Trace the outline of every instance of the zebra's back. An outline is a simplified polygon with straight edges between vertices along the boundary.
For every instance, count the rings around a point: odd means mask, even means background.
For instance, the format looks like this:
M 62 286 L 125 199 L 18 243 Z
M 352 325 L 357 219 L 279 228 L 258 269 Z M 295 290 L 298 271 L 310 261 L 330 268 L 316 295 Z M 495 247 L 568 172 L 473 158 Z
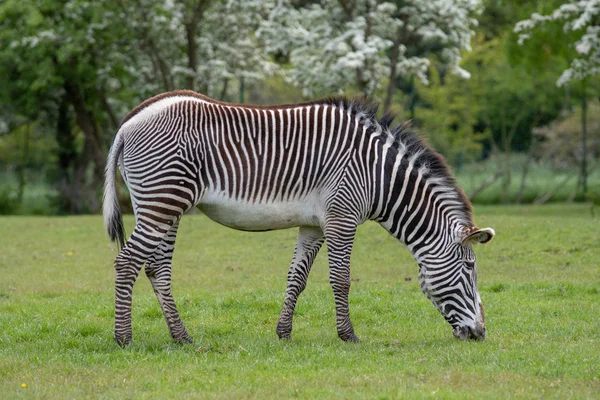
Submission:
M 248 107 L 215 102 L 183 94 L 169 97 L 164 97 L 140 110 L 125 122 L 121 131 L 125 137 L 124 166 L 134 202 L 145 201 L 144 183 L 153 187 L 152 196 L 162 196 L 160 200 L 164 203 L 164 196 L 170 196 L 171 202 L 185 210 L 195 205 L 217 222 L 236 229 L 257 231 L 286 228 L 303 225 L 312 226 L 322 224 L 328 198 L 339 182 L 353 145 L 355 124 L 344 109 L 330 105 L 316 104 L 276 107 Z

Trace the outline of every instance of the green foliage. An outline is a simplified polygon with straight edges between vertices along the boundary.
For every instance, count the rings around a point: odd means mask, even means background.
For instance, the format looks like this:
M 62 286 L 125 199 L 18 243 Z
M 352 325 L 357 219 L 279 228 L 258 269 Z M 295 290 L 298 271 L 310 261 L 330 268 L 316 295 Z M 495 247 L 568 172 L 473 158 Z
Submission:
M 414 118 L 422 133 L 458 170 L 469 161 L 485 159 L 493 153 L 531 150 L 533 128 L 547 125 L 575 106 L 584 92 L 590 99 L 599 96 L 600 82 L 589 79 L 586 83 L 557 88 L 555 82 L 576 55 L 572 44 L 583 32 L 564 31 L 561 23 L 544 24 L 522 45 L 518 45 L 514 25 L 535 12 L 548 15 L 564 1 L 483 0 L 483 12 L 476 1 L 457 3 L 443 12 L 445 2 L 358 2 L 359 7 L 342 9 L 347 2 L 316 2 L 228 1 L 184 1 L 164 2 L 153 0 L 130 2 L 71 0 L 4 0 L 0 4 L 0 173 L 16 176 L 17 185 L 0 184 L 7 200 L 16 197 L 21 206 L 4 208 L 13 212 L 95 212 L 98 208 L 105 154 L 121 118 L 140 101 L 157 93 L 178 88 L 194 88 L 221 100 L 237 101 L 241 90 L 240 77 L 245 79 L 246 101 L 264 104 L 296 102 L 304 96 L 284 81 L 300 66 L 304 72 L 294 80 L 303 87 L 310 84 L 307 76 L 327 83 L 328 90 L 350 94 L 371 93 L 379 100 L 391 100 L 391 108 L 408 118 Z M 308 36 L 313 18 L 319 27 L 328 27 L 334 15 L 342 23 L 317 35 L 323 45 L 331 48 L 324 54 Z M 291 52 L 303 47 L 310 58 L 299 56 L 294 65 L 278 43 Z M 393 41 L 400 43 L 395 76 L 390 78 Z M 266 28 L 276 20 L 296 22 L 279 26 L 286 36 Z M 51 192 L 50 204 L 46 195 L 32 199 L 28 186 L 36 193 Z M 465 69 L 472 74 L 467 81 L 452 73 Z M 471 31 L 472 17 L 479 19 L 474 36 Z M 380 48 L 368 41 L 381 35 Z M 270 39 L 271 59 L 265 52 L 265 42 Z M 470 37 L 472 51 L 459 53 L 458 48 L 468 48 Z M 329 66 L 328 58 L 344 60 Z M 541 166 L 540 176 L 546 174 L 545 165 Z M 590 138 L 598 134 L 590 129 Z M 276 16 L 271 13 L 278 3 Z
M 12 235 L 0 250 L 0 327 L 0 389 L 7 398 L 348 398 L 594 398 L 600 390 L 600 368 L 595 351 L 600 345 L 597 261 L 600 257 L 597 217 L 591 218 L 589 206 L 475 207 L 476 221 L 481 226 L 493 226 L 498 233 L 493 242 L 477 249 L 480 294 L 486 308 L 487 338 L 482 342 L 460 342 L 451 337 L 450 327 L 422 294 L 417 283 L 418 267 L 406 249 L 377 225 L 369 222 L 359 229 L 352 261 L 351 313 L 362 344 L 343 344 L 335 334 L 335 314 L 324 251 L 317 259 L 307 286 L 298 303 L 292 342 L 279 342 L 274 331 L 285 288 L 286 275 L 297 231 L 291 230 L 263 233 L 236 232 L 219 226 L 200 215 L 183 218 L 174 263 L 174 294 L 185 322 L 197 343 L 180 347 L 172 342 L 151 287 L 142 272 L 135 288 L 133 316 L 134 344 L 123 351 L 112 340 L 114 296 L 113 252 L 97 217 L 40 218 L 20 217 L 3 218 L 1 223 Z
M 548 125 L 537 129 L 534 132 L 538 139 L 538 143 L 534 149 L 537 156 L 551 163 L 555 166 L 579 166 L 582 159 L 580 138 L 581 134 L 581 107 L 577 107 L 574 111 L 565 115 Z M 587 113 L 587 129 L 592 134 L 588 139 L 588 152 L 592 159 L 600 157 L 600 103 L 597 101 L 591 101 L 588 106 Z
M 487 133 L 475 132 L 476 118 L 479 108 L 477 100 L 477 88 L 473 80 L 465 80 L 457 76 L 448 74 L 443 85 L 440 79 L 440 75 L 437 68 L 430 68 L 430 86 L 418 86 L 421 93 L 421 101 L 422 107 L 418 108 L 416 117 L 422 126 L 421 130 L 428 139 L 433 148 L 445 156 L 449 163 L 458 167 L 463 163 L 473 161 L 480 157 L 482 146 L 481 141 L 485 138 Z
M 70 0 L 61 2 L 53 0 L 7 0 L 0 5 L 0 133 L 14 136 L 17 141 L 23 140 L 18 128 L 22 123 L 33 124 L 55 145 L 46 149 L 48 157 L 54 159 L 55 167 L 49 177 L 58 190 L 59 204 L 65 204 L 65 211 L 76 213 L 97 211 L 106 152 L 121 119 L 139 102 L 160 92 L 181 88 L 193 89 L 196 81 L 206 94 L 221 98 L 226 97 L 229 80 L 243 77 L 248 84 L 271 74 L 276 66 L 267 60 L 253 34 L 268 3 L 261 1 L 240 1 L 166 2 L 151 0 L 128 2 Z M 80 137 L 84 145 L 79 146 Z
M 15 193 L 11 188 L 5 186 L 0 188 L 0 215 L 12 215 L 17 213 L 20 206 L 20 202 Z
M 25 171 L 24 177 L 25 183 L 21 189 L 22 193 L 19 193 L 20 184 L 18 176 L 13 173 L 0 173 L 0 215 L 57 215 L 65 212 L 58 202 L 61 197 L 49 185 L 44 171 L 40 170 L 39 174 L 35 174 L 30 171 Z
M 472 79 L 476 82 L 478 93 L 477 101 L 480 106 L 477 117 L 479 126 L 486 126 L 492 133 L 491 137 L 505 151 L 515 150 L 524 151 L 528 149 L 531 143 L 531 130 L 556 118 L 564 104 L 563 92 L 553 84 L 556 74 L 561 73 L 556 65 L 550 64 L 543 72 L 529 70 L 524 64 L 512 64 L 506 55 L 507 47 L 512 46 L 509 33 L 507 36 L 487 40 L 478 35 L 475 39 L 472 53 L 465 57 L 465 65 L 472 66 L 473 72 Z M 503 142 L 505 137 L 511 137 L 510 142 Z
M 600 58 L 600 37 L 598 27 L 598 18 L 600 14 L 600 8 L 597 0 L 584 0 L 565 3 L 556 1 L 550 2 L 554 8 L 544 7 L 543 11 L 534 13 L 515 25 L 514 32 L 518 34 L 518 43 L 522 44 L 530 40 L 543 43 L 543 51 L 568 61 L 569 65 L 562 73 L 555 83 L 560 86 L 583 81 L 599 74 Z M 539 50 L 529 51 L 529 60 L 532 55 L 537 55 Z
M 44 131 L 34 124 L 31 123 L 18 126 L 9 134 L 0 136 L 0 168 L 7 168 L 11 166 L 20 166 L 32 170 L 34 169 L 39 170 L 45 167 L 51 166 L 55 161 L 53 153 L 55 149 L 56 145 L 54 138 L 48 136 Z
M 432 138 L 432 143 L 456 165 L 457 159 L 452 144 L 463 144 L 462 154 L 468 159 L 476 159 L 481 157 L 479 142 L 485 137 L 483 149 L 485 155 L 496 145 L 503 151 L 526 151 L 530 148 L 532 128 L 544 125 L 557 118 L 562 110 L 571 106 L 570 92 L 556 87 L 555 81 L 567 64 L 570 50 L 567 45 L 569 39 L 555 27 L 548 27 L 547 32 L 521 46 L 517 45 L 517 36 L 513 31 L 515 22 L 528 17 L 533 11 L 542 12 L 553 9 L 559 2 L 540 2 L 487 0 L 483 13 L 479 16 L 480 26 L 472 42 L 472 51 L 463 55 L 462 67 L 471 72 L 471 79 L 464 81 L 446 73 L 438 66 L 429 69 L 431 84 L 427 86 L 418 86 L 416 118 L 423 124 L 424 132 Z M 437 79 L 441 70 L 441 79 Z

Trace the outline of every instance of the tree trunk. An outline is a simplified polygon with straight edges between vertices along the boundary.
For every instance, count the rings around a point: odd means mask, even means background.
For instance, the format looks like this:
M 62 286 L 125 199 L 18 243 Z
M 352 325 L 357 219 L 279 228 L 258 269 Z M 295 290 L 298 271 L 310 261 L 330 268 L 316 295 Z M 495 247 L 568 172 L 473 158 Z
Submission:
M 585 91 L 585 80 L 583 83 L 582 105 L 581 103 L 582 110 L 581 113 L 581 152 L 582 156 L 581 165 L 580 178 L 582 186 L 583 195 L 586 196 L 588 189 L 587 179 L 588 175 L 587 166 L 587 95 Z
M 192 20 L 185 24 L 187 44 L 188 67 L 191 73 L 191 74 L 186 77 L 186 83 L 187 89 L 191 90 L 195 90 L 196 83 L 197 53 L 196 35 L 197 29 L 197 24 L 196 19 L 193 15 Z
M 80 196 L 74 196 L 82 198 L 86 202 L 74 205 L 76 212 L 88 211 L 93 212 L 98 210 L 99 206 L 98 196 L 96 194 L 101 185 L 104 176 L 105 156 L 101 146 L 101 135 L 97 124 L 91 111 L 89 111 L 86 104 L 82 93 L 78 85 L 70 80 L 65 83 L 66 100 L 73 108 L 75 112 L 76 121 L 84 136 L 84 148 L 82 152 L 79 156 L 74 166 L 72 185 L 74 191 L 80 191 Z M 91 180 L 87 186 L 86 173 L 90 162 L 93 162 L 93 167 Z
M 197 50 L 198 26 L 202 21 L 205 11 L 211 6 L 211 0 L 197 0 L 186 2 L 186 18 L 184 23 L 186 35 L 187 53 L 187 66 L 191 73 L 191 75 L 186 76 L 186 85 L 188 90 L 198 90 L 197 74 L 198 59 Z M 206 91 L 203 86 L 200 90 Z
M 400 44 L 402 37 L 402 28 L 398 28 L 395 39 L 393 43 L 392 52 L 390 62 L 390 71 L 389 80 L 387 88 L 386 95 L 384 103 L 384 112 L 389 114 L 392 101 L 392 98 L 396 87 L 397 69 L 397 65 L 400 53 Z
M 225 97 L 228 89 L 229 79 L 230 78 L 224 78 L 223 83 L 222 89 L 218 99 L 222 101 L 226 101 L 226 99 Z
M 356 70 L 357 86 L 361 93 L 363 97 L 367 98 L 370 94 L 370 91 L 368 87 L 368 82 L 365 78 L 364 71 L 370 67 L 365 61 L 365 65 L 361 68 L 357 68 Z M 367 1 L 366 6 L 367 8 L 365 14 L 366 25 L 365 26 L 364 38 L 365 42 L 367 41 L 370 36 L 371 32 L 371 26 L 372 22 L 368 16 L 369 14 L 369 4 Z
M 503 188 L 501 197 L 503 203 L 507 202 L 511 181 L 511 168 L 510 161 L 511 153 L 510 144 L 508 141 L 508 136 L 506 126 L 505 108 L 502 105 L 500 109 L 500 114 L 501 146 L 503 151 L 502 158 L 504 160 L 503 164 L 504 173 L 502 187 Z
M 21 155 L 21 159 L 18 164 L 16 169 L 18 182 L 17 197 L 18 203 L 22 204 L 24 193 L 25 185 L 26 187 L 25 171 L 29 158 L 30 139 L 32 127 L 31 122 L 25 126 L 23 145 Z
M 109 117 L 113 130 L 116 130 L 120 124 L 119 120 L 109 102 L 108 101 L 108 97 L 103 87 L 99 88 L 98 92 L 104 110 Z
M 469 199 L 472 201 L 475 197 L 481 193 L 496 182 L 502 175 L 502 171 L 499 171 L 495 174 L 491 176 L 478 187 L 472 191 L 469 195 Z
M 148 28 L 143 24 L 141 24 L 140 33 L 140 38 L 143 45 L 147 50 L 147 53 L 151 60 L 154 69 L 157 69 L 160 74 L 164 91 L 170 91 L 174 89 L 173 79 L 166 61 L 161 55 Z M 138 1 L 138 9 L 140 10 L 140 14 L 144 23 L 150 23 L 148 16 L 147 8 Z
M 339 5 L 341 6 L 344 12 L 346 21 L 350 21 L 353 17 L 353 13 L 354 7 L 353 2 L 349 0 L 338 0 Z
M 367 97 L 368 95 L 367 86 L 365 82 L 364 77 L 363 69 L 361 68 L 356 68 L 356 78 L 357 86 L 363 97 Z
M 70 126 L 68 104 L 65 96 L 63 96 L 59 105 L 56 129 L 57 155 L 57 174 L 56 187 L 59 193 L 61 202 L 61 212 L 72 213 L 76 212 L 76 204 L 80 203 L 79 199 L 74 197 L 79 193 L 73 193 L 72 186 L 72 172 L 77 156 L 75 148 L 75 140 Z
M 529 167 L 533 158 L 533 151 L 534 150 L 530 149 L 522 171 L 520 184 L 518 193 L 515 201 L 517 205 L 521 203 L 526 186 L 526 181 L 529 170 Z
M 412 74 L 410 78 L 410 90 L 409 103 L 410 119 L 414 121 L 415 117 L 416 119 L 415 112 L 415 100 L 416 94 L 414 80 L 414 74 Z
M 244 76 L 241 76 L 240 79 L 239 96 L 239 100 L 240 104 L 244 104 L 245 102 L 245 81 Z

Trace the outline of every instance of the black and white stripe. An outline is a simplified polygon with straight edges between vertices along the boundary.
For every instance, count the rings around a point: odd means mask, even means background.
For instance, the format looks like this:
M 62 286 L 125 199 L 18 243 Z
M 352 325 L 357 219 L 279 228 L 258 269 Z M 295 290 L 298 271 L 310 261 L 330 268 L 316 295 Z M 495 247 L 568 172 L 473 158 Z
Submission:
M 196 205 L 215 221 L 236 229 L 254 231 L 300 227 L 277 333 L 282 338 L 290 338 L 293 313 L 298 297 L 305 287 L 312 263 L 322 244 L 327 241 L 331 282 L 335 299 L 338 336 L 346 341 L 358 341 L 349 318 L 350 256 L 357 226 L 369 219 L 376 220 L 393 235 L 408 245 L 420 266 L 420 282 L 423 290 L 454 328 L 455 335 L 462 338 L 483 337 L 484 328 L 471 243 L 490 241 L 494 231 L 474 229 L 469 203 L 455 183 L 442 159 L 404 125 L 389 130 L 393 117 L 375 120 L 376 106 L 361 102 L 333 99 L 302 104 L 267 107 L 237 105 L 219 102 L 192 92 L 178 91 L 157 96 L 144 102 L 127 116 L 116 135 L 108 160 L 104 200 L 105 222 L 111 239 L 118 241 L 122 248 L 115 262 L 116 280 L 116 307 L 115 338 L 121 345 L 131 341 L 131 298 L 133 285 L 144 263 L 174 340 L 185 342 L 191 341 L 180 319 L 170 291 L 171 262 L 179 220 L 185 211 Z M 115 170 L 118 165 L 131 194 L 136 220 L 135 229 L 126 244 L 115 189 Z

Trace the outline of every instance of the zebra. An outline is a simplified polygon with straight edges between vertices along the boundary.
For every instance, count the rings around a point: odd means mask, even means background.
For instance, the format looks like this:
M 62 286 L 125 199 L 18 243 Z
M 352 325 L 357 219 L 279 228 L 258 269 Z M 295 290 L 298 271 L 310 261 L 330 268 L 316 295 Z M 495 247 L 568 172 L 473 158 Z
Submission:
M 391 128 L 395 116 L 387 114 L 377 121 L 377 104 L 371 101 L 336 98 L 278 106 L 257 106 L 221 102 L 192 91 L 175 91 L 158 95 L 143 102 L 126 116 L 116 134 L 108 156 L 103 201 L 104 221 L 111 241 L 116 242 L 120 250 L 115 260 L 115 341 L 123 347 L 132 341 L 131 311 L 133 286 L 143 266 L 157 297 L 172 337 L 177 342 L 194 343 L 181 320 L 171 292 L 171 265 L 179 222 L 185 212 L 196 206 L 211 219 L 230 228 L 247 231 L 262 231 L 299 227 L 296 245 L 288 274 L 284 301 L 275 331 L 281 339 L 291 339 L 293 313 L 299 296 L 305 288 L 312 264 L 323 243 L 327 243 L 330 282 L 335 300 L 337 334 L 342 341 L 359 342 L 350 319 L 348 300 L 350 285 L 350 257 L 357 227 L 367 220 L 375 221 L 407 246 L 419 266 L 419 283 L 422 290 L 451 326 L 454 337 L 464 340 L 485 338 L 484 312 L 477 286 L 477 269 L 472 244 L 489 242 L 496 232 L 490 228 L 478 229 L 473 222 L 472 206 L 457 184 L 443 158 L 426 144 L 406 122 Z M 127 242 L 116 192 L 116 167 L 128 187 L 135 217 L 135 227 Z

